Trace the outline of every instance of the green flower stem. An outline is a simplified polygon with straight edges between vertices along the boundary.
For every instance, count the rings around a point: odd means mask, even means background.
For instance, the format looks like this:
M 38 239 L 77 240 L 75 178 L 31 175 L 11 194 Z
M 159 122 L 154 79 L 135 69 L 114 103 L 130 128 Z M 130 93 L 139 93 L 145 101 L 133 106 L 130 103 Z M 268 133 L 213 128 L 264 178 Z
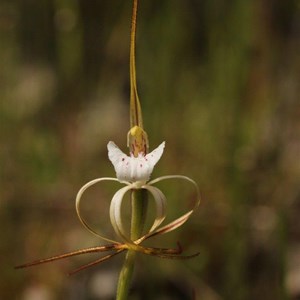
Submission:
M 136 254 L 134 250 L 129 250 L 126 255 L 124 263 L 120 273 L 119 278 L 117 290 L 117 294 L 116 299 L 119 300 L 124 300 L 128 299 L 129 290 L 133 273 L 134 267 L 135 258 Z
M 148 195 L 147 190 L 143 189 L 139 189 L 137 190 L 133 190 L 131 196 L 132 213 L 131 222 L 131 239 L 134 240 L 140 238 L 143 232 L 146 216 L 147 207 L 148 201 Z
M 147 191 L 142 189 L 137 190 L 133 190 L 131 196 L 131 239 L 134 240 L 138 239 L 142 234 L 146 216 L 147 206 L 148 201 L 147 196 Z M 116 300 L 124 300 L 128 299 L 129 290 L 134 269 L 134 264 L 136 255 L 136 251 L 132 250 L 128 250 L 125 259 L 123 266 L 120 273 L 119 277 Z

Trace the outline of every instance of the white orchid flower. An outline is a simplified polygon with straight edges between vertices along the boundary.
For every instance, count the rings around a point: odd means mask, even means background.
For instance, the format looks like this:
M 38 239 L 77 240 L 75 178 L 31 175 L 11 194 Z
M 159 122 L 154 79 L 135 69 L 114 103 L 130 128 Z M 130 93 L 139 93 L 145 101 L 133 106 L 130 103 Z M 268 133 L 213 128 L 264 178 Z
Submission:
M 107 146 L 108 150 L 108 156 L 114 167 L 116 172 L 116 178 L 104 177 L 95 179 L 85 184 L 79 191 L 76 197 L 76 210 L 80 221 L 90 232 L 108 242 L 108 245 L 88 248 L 75 251 L 36 261 L 18 266 L 15 268 L 23 268 L 41 264 L 69 257 L 88 253 L 109 252 L 114 252 L 81 267 L 68 274 L 73 274 L 86 268 L 100 263 L 126 250 L 132 250 L 164 258 L 177 258 L 181 259 L 190 258 L 198 255 L 199 253 L 183 256 L 181 248 L 161 248 L 145 247 L 141 245 L 143 241 L 153 236 L 167 233 L 172 231 L 184 224 L 198 206 L 200 202 L 200 194 L 197 183 L 188 177 L 180 175 L 173 175 L 163 176 L 150 181 L 150 177 L 154 167 L 161 157 L 165 146 L 165 142 L 161 143 L 156 149 L 146 155 L 140 152 L 135 157 L 132 151 L 129 157 L 121 151 L 113 142 L 109 142 Z M 110 220 L 116 234 L 121 240 L 121 242 L 105 237 L 92 229 L 81 215 L 80 210 L 80 205 L 83 194 L 90 187 L 102 181 L 117 181 L 125 185 L 115 193 L 112 199 L 110 207 Z M 124 197 L 129 190 L 145 189 L 152 195 L 155 202 L 156 210 L 156 216 L 148 232 L 140 237 L 136 240 L 132 240 L 123 225 L 121 213 L 121 208 Z M 165 219 L 166 213 L 166 198 L 160 189 L 154 186 L 159 181 L 174 179 L 184 180 L 192 184 L 196 193 L 195 201 L 192 209 L 183 214 L 182 216 L 163 226 L 159 227 Z M 140 148 L 145 146 L 142 142 Z
M 163 234 L 171 231 L 177 228 L 187 221 L 190 216 L 198 206 L 200 202 L 200 195 L 197 183 L 188 177 L 180 175 L 173 175 L 163 176 L 153 180 L 149 181 L 152 172 L 154 167 L 161 157 L 165 146 L 165 142 L 161 143 L 157 148 L 148 154 L 138 153 L 137 158 L 132 154 L 129 156 L 121 151 L 114 142 L 109 142 L 107 146 L 108 150 L 108 156 L 115 169 L 117 178 L 106 177 L 94 179 L 83 186 L 78 193 L 76 199 L 76 208 L 78 216 L 83 225 L 91 232 L 101 238 L 115 244 L 120 243 L 99 234 L 90 227 L 80 214 L 80 203 L 82 196 L 86 189 L 99 182 L 109 180 L 118 181 L 126 186 L 116 192 L 112 199 L 110 207 L 110 219 L 117 236 L 121 238 L 123 242 L 128 248 L 145 253 L 149 250 L 139 245 L 145 239 L 158 234 Z M 126 193 L 134 189 L 145 189 L 152 195 L 156 206 L 156 217 L 149 231 L 134 242 L 130 237 L 126 232 L 123 225 L 121 213 L 122 202 Z M 193 208 L 172 222 L 160 228 L 159 227 L 165 219 L 166 213 L 166 198 L 162 191 L 153 185 L 156 183 L 168 179 L 179 179 L 187 181 L 193 185 L 197 195 Z M 151 254 L 155 254 L 156 250 L 153 250 Z

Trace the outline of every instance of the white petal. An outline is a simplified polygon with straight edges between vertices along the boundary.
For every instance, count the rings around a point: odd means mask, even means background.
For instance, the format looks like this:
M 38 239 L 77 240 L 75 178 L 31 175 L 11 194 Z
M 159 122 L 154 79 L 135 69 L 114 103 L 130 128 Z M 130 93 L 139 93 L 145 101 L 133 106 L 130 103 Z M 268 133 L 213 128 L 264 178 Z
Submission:
M 105 177 L 101 178 L 98 178 L 91 181 L 87 183 L 81 188 L 77 194 L 75 203 L 76 207 L 76 211 L 79 219 L 85 228 L 93 234 L 109 242 L 116 243 L 118 243 L 115 241 L 110 239 L 103 236 L 99 234 L 88 225 L 81 215 L 80 210 L 80 204 L 82 196 L 86 189 L 95 184 L 102 181 L 119 181 L 115 178 Z
M 162 155 L 165 145 L 165 141 L 161 144 L 154 150 L 150 153 L 145 156 L 143 154 L 139 154 L 138 157 L 128 156 L 121 151 L 113 142 L 109 142 L 107 146 L 108 150 L 108 154 L 109 158 L 113 165 L 115 169 L 117 177 L 120 181 L 135 182 L 144 182 L 148 181 L 155 165 L 158 161 Z
M 130 185 L 125 187 L 124 187 L 117 191 L 113 197 L 110 207 L 110 215 L 111 223 L 117 235 L 127 244 L 129 248 L 134 250 L 143 252 L 143 247 L 139 246 L 139 242 L 137 241 L 133 241 L 125 232 L 125 230 L 123 226 L 121 214 L 121 210 L 122 202 L 126 193 L 134 187 Z
M 141 249 L 138 245 L 146 238 L 152 234 L 164 220 L 166 215 L 166 199 L 164 195 L 158 188 L 151 186 L 145 185 L 144 188 L 148 190 L 152 194 L 155 201 L 156 209 L 156 216 L 154 221 L 150 229 L 147 234 L 140 238 L 134 241 L 130 237 L 125 231 L 122 220 L 122 214 L 121 210 L 124 197 L 127 192 L 132 189 L 132 185 L 124 187 L 117 191 L 113 197 L 110 208 L 110 217 L 112 225 L 117 235 L 127 244 L 132 248 L 138 251 Z
M 144 239 L 159 234 L 164 234 L 172 231 L 184 224 L 198 207 L 200 203 L 200 193 L 199 188 L 196 182 L 190 178 L 186 176 L 178 175 L 166 175 L 168 176 L 163 176 L 153 180 L 152 181 L 148 183 L 148 185 L 152 184 L 168 179 L 181 179 L 189 182 L 194 186 L 197 196 L 195 200 L 193 208 L 178 218 L 164 226 L 156 230 L 151 233 L 148 233 L 144 238 L 143 236 Z
M 156 207 L 156 217 L 154 222 L 150 230 L 149 229 L 149 233 L 154 231 L 164 220 L 166 216 L 166 199 L 165 195 L 157 188 L 152 186 L 150 186 L 147 185 L 143 187 L 148 190 L 153 196 L 155 201 Z
M 112 225 L 117 235 L 126 242 L 131 243 L 129 244 L 133 243 L 129 236 L 126 235 L 123 225 L 121 215 L 121 210 L 122 202 L 126 193 L 133 188 L 130 186 L 126 186 L 117 191 L 113 197 L 111 202 L 110 209 L 110 217 Z
M 162 142 L 158 147 L 144 157 L 150 162 L 148 163 L 152 165 L 152 170 L 161 157 L 163 153 L 165 145 L 165 142 Z

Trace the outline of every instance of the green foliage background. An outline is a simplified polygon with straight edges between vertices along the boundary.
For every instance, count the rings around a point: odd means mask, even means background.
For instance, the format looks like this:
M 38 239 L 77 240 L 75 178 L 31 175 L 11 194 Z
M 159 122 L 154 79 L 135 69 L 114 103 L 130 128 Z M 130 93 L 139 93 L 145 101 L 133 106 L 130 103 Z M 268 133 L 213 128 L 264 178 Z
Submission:
M 173 247 L 178 239 L 188 253 L 200 251 L 200 256 L 190 261 L 170 261 L 140 256 L 138 263 L 131 299 L 273 299 L 300 299 L 300 107 L 299 103 L 300 85 L 300 1 L 190 0 L 141 1 L 138 20 L 137 47 L 137 77 L 146 130 L 149 134 L 151 150 L 165 139 L 166 150 L 153 175 L 184 174 L 193 178 L 199 183 L 203 198 L 201 207 L 187 224 L 175 233 L 154 240 L 149 244 Z M 76 193 L 84 183 L 96 177 L 115 176 L 107 156 L 106 143 L 112 139 L 125 151 L 127 132 L 129 128 L 129 73 L 128 66 L 131 1 L 85 0 L 0 0 L 0 100 L 0 133 L 1 185 L 0 198 L 1 252 L 0 299 L 113 299 L 114 284 L 122 261 L 120 257 L 72 277 L 66 277 L 67 271 L 98 256 L 80 257 L 47 265 L 16 271 L 14 265 L 72 250 L 103 244 L 82 228 L 75 215 L 74 200 Z M 108 211 L 110 199 L 118 186 L 113 184 L 96 187 L 88 194 L 82 211 L 95 226 L 109 233 Z M 168 198 L 170 217 L 180 213 L 191 201 L 188 188 L 170 182 L 160 186 Z M 105 293 L 106 287 L 113 286 Z

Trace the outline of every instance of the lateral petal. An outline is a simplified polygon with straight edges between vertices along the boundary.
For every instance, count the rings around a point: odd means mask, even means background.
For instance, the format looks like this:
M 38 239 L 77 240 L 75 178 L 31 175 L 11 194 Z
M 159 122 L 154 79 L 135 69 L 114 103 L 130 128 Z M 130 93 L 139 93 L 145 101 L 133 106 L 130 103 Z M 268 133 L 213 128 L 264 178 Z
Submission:
M 145 157 L 146 159 L 152 167 L 153 170 L 153 168 L 159 160 L 161 157 L 163 153 L 165 145 L 165 142 L 162 142 L 158 147 L 151 152 L 146 155 Z
M 132 189 L 131 185 L 122 188 L 116 192 L 112 199 L 110 207 L 110 217 L 111 223 L 116 233 L 122 240 L 126 242 L 126 244 L 133 245 L 134 245 L 134 243 L 131 239 L 125 232 L 125 231 L 122 220 L 121 213 L 121 208 L 124 197 L 127 192 Z
M 170 232 L 174 230 L 182 225 L 189 219 L 192 214 L 198 207 L 200 203 L 200 198 L 201 200 L 199 188 L 196 182 L 190 178 L 186 176 L 180 175 L 166 175 L 168 176 L 163 176 L 153 180 L 148 183 L 148 185 L 151 185 L 158 182 L 169 179 L 181 179 L 189 182 L 194 186 L 196 193 L 196 197 L 193 208 L 179 217 L 169 223 L 158 229 L 149 234 L 149 233 L 144 236 L 143 239 L 146 239 L 153 236 Z
M 99 234 L 93 229 L 92 229 L 81 215 L 80 209 L 80 205 L 83 193 L 84 193 L 86 189 L 99 182 L 104 181 L 118 181 L 118 179 L 114 178 L 106 177 L 102 177 L 104 178 L 98 178 L 91 181 L 87 183 L 78 191 L 75 202 L 76 210 L 78 218 L 85 228 L 93 234 L 102 239 L 112 243 L 119 243 L 111 239 L 105 237 Z

